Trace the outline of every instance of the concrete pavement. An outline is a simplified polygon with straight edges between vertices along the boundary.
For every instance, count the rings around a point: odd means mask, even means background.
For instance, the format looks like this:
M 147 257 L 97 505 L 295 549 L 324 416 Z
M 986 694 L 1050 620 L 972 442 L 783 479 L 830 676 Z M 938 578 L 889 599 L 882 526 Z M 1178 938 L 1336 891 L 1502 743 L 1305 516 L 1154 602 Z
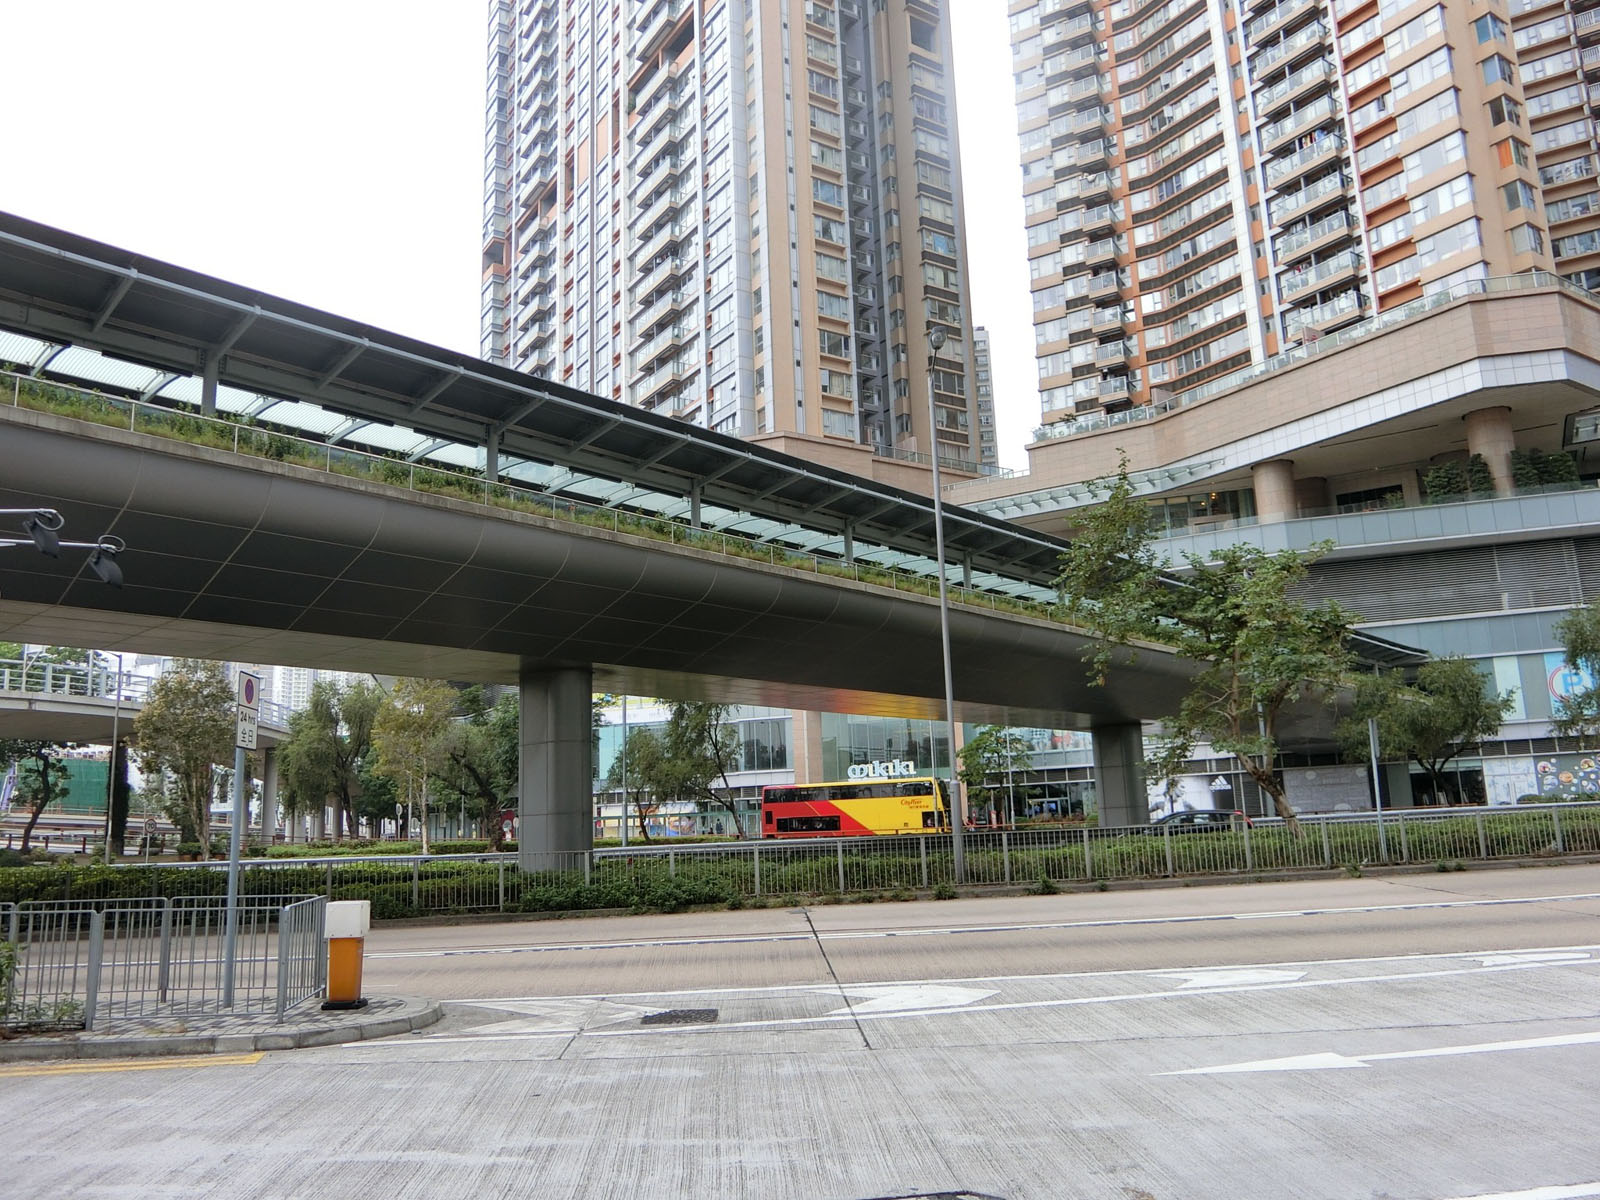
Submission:
M 373 932 L 367 982 L 407 980 L 459 996 L 435 1028 L 400 1037 L 230 1061 L 203 1058 L 153 1071 L 119 1063 L 7 1068 L 9 1169 L 0 1194 L 111 1197 L 740 1197 L 851 1200 L 964 1189 L 1012 1200 L 1336 1197 L 1557 1200 L 1600 1195 L 1594 1079 L 1600 1064 L 1600 866 L 1420 877 L 1075 896 Z
M 409 1033 L 436 1023 L 443 1013 L 437 1000 L 394 995 L 373 997 L 365 1008 L 323 1012 L 315 1001 L 290 1011 L 280 1023 L 269 1013 L 159 1013 L 105 1022 L 99 1030 L 22 1036 L 0 1041 L 0 1063 L 68 1059 L 114 1059 L 131 1057 L 245 1053 L 331 1045 Z

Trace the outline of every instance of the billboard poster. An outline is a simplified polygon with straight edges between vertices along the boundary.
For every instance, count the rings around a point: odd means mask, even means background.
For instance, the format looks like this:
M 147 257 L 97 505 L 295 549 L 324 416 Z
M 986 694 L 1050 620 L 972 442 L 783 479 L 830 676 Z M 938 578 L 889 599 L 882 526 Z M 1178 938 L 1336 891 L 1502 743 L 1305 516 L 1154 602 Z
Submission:
M 1539 795 L 1557 799 L 1600 793 L 1600 752 L 1582 752 L 1573 754 L 1554 754 L 1537 757 L 1534 766 L 1535 790 Z

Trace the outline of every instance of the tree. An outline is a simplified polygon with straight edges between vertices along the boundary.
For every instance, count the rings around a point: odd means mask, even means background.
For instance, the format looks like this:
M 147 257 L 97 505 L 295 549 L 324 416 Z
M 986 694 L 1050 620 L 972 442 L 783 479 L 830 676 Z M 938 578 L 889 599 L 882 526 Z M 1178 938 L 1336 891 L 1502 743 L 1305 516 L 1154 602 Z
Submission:
M 376 753 L 375 773 L 393 780 L 400 794 L 399 801 L 420 811 L 422 852 L 429 853 L 428 821 L 431 779 L 445 757 L 443 739 L 456 705 L 456 691 L 444 682 L 411 678 L 399 679 L 388 702 L 379 709 L 373 724 L 373 746 Z
M 1418 669 L 1415 684 L 1407 684 L 1397 671 L 1358 680 L 1353 714 L 1340 722 L 1335 733 L 1349 756 L 1363 759 L 1370 753 L 1368 718 L 1376 720 L 1380 748 L 1400 753 L 1418 765 L 1428 774 L 1435 796 L 1443 794 L 1443 776 L 1446 766 L 1460 754 L 1476 749 L 1483 740 L 1494 736 L 1514 702 L 1514 694 L 1485 691 L 1483 676 L 1471 662 L 1458 656 L 1430 660 Z
M 468 688 L 459 695 L 459 703 L 469 711 L 464 719 L 451 722 L 443 735 L 441 763 L 435 777 L 441 786 L 462 796 L 475 820 L 485 825 L 492 847 L 498 849 L 505 838 L 498 817 L 517 787 L 518 755 L 518 701 L 514 695 L 504 695 L 491 707 L 485 708 L 481 689 Z
M 1163 738 L 1147 764 L 1158 778 L 1173 780 L 1201 741 L 1235 758 L 1294 832 L 1299 827 L 1275 767 L 1279 722 L 1289 706 L 1308 696 L 1331 693 L 1345 682 L 1351 658 L 1345 644 L 1355 617 L 1331 600 L 1312 607 L 1298 597 L 1310 564 L 1329 549 L 1324 543 L 1307 550 L 1269 553 L 1255 546 L 1235 545 L 1220 549 L 1212 562 L 1190 554 L 1182 581 L 1167 575 L 1171 564 L 1153 551 L 1149 509 L 1135 497 L 1124 455 L 1116 476 L 1096 489 L 1105 499 L 1086 515 L 1064 560 L 1058 584 L 1067 616 L 1104 640 L 1086 656 L 1097 682 L 1103 684 L 1115 656 L 1129 657 L 1131 645 L 1139 640 L 1163 644 L 1201 666 L 1199 674 L 1173 714 L 1163 721 Z
M 235 692 L 220 663 L 194 659 L 176 659 L 172 668 L 152 682 L 142 709 L 133 722 L 141 770 L 147 775 L 170 774 L 174 790 L 169 813 L 179 826 L 182 840 L 199 842 L 202 859 L 210 856 L 210 812 L 214 787 L 213 768 L 232 761 L 236 708 Z
M 652 793 L 652 783 L 663 774 L 660 764 L 664 756 L 664 741 L 653 728 L 635 727 L 629 730 L 604 782 L 607 788 L 620 788 L 625 775 L 627 785 L 624 798 L 626 807 L 633 812 L 638 822 L 640 837 L 647 842 L 651 841 L 647 819 L 657 811 L 656 797 Z
M 20 849 L 25 854 L 30 848 L 32 834 L 45 809 L 56 800 L 66 795 L 70 779 L 70 768 L 60 759 L 59 751 L 72 747 L 66 744 L 36 739 L 0 739 L 0 768 L 9 767 L 13 762 L 18 765 L 16 795 L 28 806 L 29 816 L 24 829 Z
M 307 707 L 291 715 L 289 722 L 290 735 L 279 750 L 280 780 L 296 808 L 305 805 L 319 807 L 331 800 L 335 809 L 334 840 L 340 840 L 347 829 L 352 837 L 357 833 L 356 801 L 361 792 L 360 767 L 372 751 L 373 724 L 385 698 L 381 688 L 361 680 L 343 688 L 329 681 L 318 681 L 312 688 Z
M 980 728 L 963 746 L 959 755 L 959 775 L 969 798 L 991 808 L 997 806 L 1000 797 L 1005 796 L 1007 805 L 1007 823 L 1015 823 L 1016 816 L 1009 784 L 1011 774 L 1019 763 L 1026 766 L 1030 760 L 1032 745 L 1012 731 L 998 726 L 988 725 Z
M 737 733 L 727 721 L 732 709 L 729 705 L 701 702 L 674 702 L 670 707 L 668 720 L 661 733 L 662 755 L 655 765 L 655 774 L 648 781 L 658 801 L 670 799 L 680 802 L 712 803 L 729 813 L 735 836 L 742 839 L 745 835 L 736 802 L 713 785 L 719 778 L 726 790 L 726 777 L 734 762 L 738 747 Z
M 1592 682 L 1600 679 L 1600 610 L 1591 604 L 1572 610 L 1555 626 L 1555 632 L 1563 647 L 1565 663 L 1584 680 L 1555 702 L 1552 727 L 1557 736 L 1588 740 L 1600 735 L 1600 688 Z

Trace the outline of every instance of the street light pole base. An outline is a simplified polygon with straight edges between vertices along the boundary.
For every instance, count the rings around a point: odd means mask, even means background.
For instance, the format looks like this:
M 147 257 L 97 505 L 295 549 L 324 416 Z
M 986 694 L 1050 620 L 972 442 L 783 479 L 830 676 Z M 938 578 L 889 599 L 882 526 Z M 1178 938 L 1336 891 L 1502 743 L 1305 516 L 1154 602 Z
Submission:
M 321 1006 L 322 1011 L 340 1010 L 341 1011 L 362 1009 L 367 1006 L 369 1002 L 367 998 L 359 998 L 352 1001 L 326 1001 Z

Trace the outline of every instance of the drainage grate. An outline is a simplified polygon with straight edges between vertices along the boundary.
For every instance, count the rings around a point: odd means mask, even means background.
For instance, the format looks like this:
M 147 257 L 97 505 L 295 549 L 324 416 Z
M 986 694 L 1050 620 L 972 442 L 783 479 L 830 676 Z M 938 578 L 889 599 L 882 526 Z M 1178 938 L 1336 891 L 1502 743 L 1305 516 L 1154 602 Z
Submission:
M 719 1010 L 714 1008 L 704 1009 L 675 1009 L 650 1014 L 641 1018 L 639 1023 L 643 1026 L 662 1025 L 681 1025 L 714 1023 L 718 1018 Z

